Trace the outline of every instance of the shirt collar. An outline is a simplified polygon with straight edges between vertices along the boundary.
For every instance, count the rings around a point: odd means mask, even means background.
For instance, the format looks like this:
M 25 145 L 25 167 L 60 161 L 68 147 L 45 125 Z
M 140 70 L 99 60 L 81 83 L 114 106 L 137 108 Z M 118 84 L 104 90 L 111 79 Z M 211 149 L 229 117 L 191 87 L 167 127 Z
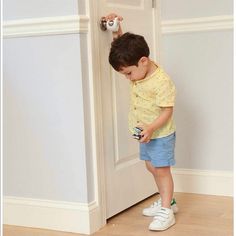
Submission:
M 143 79 L 134 81 L 130 81 L 133 83 L 141 83 L 146 81 L 150 79 L 155 76 L 157 75 L 155 74 L 158 74 L 160 70 L 160 66 L 156 64 L 156 63 L 152 61 L 157 67 L 155 71 L 150 75 L 148 76 Z

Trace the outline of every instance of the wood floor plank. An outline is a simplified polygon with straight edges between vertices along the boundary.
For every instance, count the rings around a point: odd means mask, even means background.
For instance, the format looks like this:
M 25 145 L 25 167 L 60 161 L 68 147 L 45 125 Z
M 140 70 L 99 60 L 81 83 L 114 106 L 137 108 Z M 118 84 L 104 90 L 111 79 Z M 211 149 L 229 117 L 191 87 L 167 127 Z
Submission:
M 175 195 L 179 209 L 179 211 L 176 215 L 176 224 L 166 231 L 158 232 L 158 236 L 227 236 L 233 236 L 233 198 L 231 197 L 214 196 L 206 195 L 183 193 L 175 193 Z M 152 204 L 152 202 L 156 200 L 157 196 L 153 196 L 136 205 L 108 220 L 108 224 L 93 235 L 94 236 L 153 236 L 157 234 L 157 232 L 152 232 L 148 230 L 148 226 L 152 220 L 152 217 L 146 217 L 142 216 L 142 209 Z M 3 232 L 4 232 L 3 236 L 84 236 L 81 234 L 77 234 L 53 231 L 40 229 L 20 227 L 5 225 Z

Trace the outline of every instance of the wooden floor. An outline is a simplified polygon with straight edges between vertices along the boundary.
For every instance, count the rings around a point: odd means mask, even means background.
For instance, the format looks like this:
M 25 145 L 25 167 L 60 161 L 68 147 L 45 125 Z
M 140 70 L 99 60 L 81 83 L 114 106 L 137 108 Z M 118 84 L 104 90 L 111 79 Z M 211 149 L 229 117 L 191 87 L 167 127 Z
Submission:
M 176 216 L 176 224 L 166 231 L 160 232 L 152 232 L 148 230 L 148 226 L 152 219 L 152 218 L 141 216 L 142 209 L 150 205 L 157 197 L 153 196 L 147 199 L 131 208 L 108 220 L 108 224 L 93 235 L 94 236 L 153 236 L 158 234 L 158 236 L 233 236 L 233 198 L 229 197 L 224 197 L 182 193 L 176 193 L 175 196 L 180 209 Z M 10 226 L 5 224 L 3 232 L 3 236 L 83 236 L 80 234 L 67 233 L 47 230 Z

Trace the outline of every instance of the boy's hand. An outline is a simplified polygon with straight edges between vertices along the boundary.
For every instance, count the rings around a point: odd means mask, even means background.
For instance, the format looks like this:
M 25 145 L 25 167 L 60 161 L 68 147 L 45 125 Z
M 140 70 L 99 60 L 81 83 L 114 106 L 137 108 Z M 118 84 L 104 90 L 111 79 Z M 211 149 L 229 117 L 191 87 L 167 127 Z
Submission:
M 143 129 L 143 130 L 140 134 L 143 136 L 140 140 L 139 142 L 142 143 L 146 143 L 150 142 L 150 140 L 154 131 L 153 127 L 150 125 L 140 125 L 142 126 L 137 126 L 139 127 Z
M 112 13 L 108 14 L 106 17 L 105 15 L 106 20 L 113 20 L 117 17 L 119 21 L 122 21 L 123 19 L 123 17 L 118 15 L 115 13 Z
M 159 129 L 160 128 L 171 118 L 173 111 L 173 107 L 163 107 L 162 110 L 161 115 L 155 120 L 150 124 L 145 126 L 145 125 L 139 127 L 143 128 L 143 132 L 142 130 L 141 135 L 144 135 L 140 141 L 141 143 L 145 143 L 149 142 L 154 131 Z

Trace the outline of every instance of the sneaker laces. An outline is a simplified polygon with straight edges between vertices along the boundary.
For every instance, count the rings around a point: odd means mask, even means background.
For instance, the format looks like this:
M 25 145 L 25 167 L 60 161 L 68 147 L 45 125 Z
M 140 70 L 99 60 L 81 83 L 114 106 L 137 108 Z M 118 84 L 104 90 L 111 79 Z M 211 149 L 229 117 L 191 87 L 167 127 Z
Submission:
M 155 215 L 153 220 L 156 221 L 158 221 L 162 223 L 163 223 L 169 218 L 169 214 L 164 211 L 163 210 L 162 208 L 161 210 L 157 212 L 156 217 Z

